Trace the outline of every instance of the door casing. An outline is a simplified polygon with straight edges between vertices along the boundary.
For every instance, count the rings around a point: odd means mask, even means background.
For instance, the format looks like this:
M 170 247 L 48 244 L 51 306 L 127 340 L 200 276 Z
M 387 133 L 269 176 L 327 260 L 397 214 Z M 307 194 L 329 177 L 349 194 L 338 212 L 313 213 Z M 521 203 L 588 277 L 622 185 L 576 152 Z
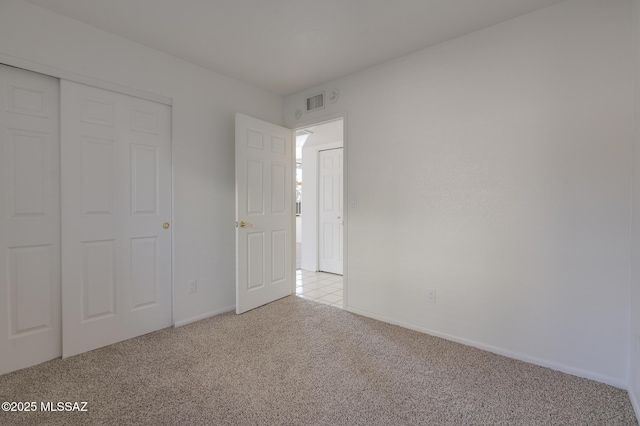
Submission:
M 310 120 L 306 120 L 296 123 L 292 130 L 296 131 L 338 120 L 343 120 L 343 128 L 342 143 L 335 143 L 314 147 L 316 152 L 322 149 L 343 148 L 343 249 L 343 309 L 349 310 L 348 299 L 348 229 L 349 211 L 350 207 L 349 200 L 355 201 L 353 209 L 357 207 L 357 194 L 348 193 L 348 115 L 347 111 L 341 111 L 336 113 L 324 115 Z M 317 270 L 318 264 L 318 252 L 317 248 L 318 232 L 317 220 L 316 218 L 313 233 L 315 237 L 315 241 L 316 248 L 312 263 L 308 265 L 311 270 Z M 317 197 L 316 195 L 315 206 L 315 213 L 317 219 Z M 295 183 L 292 187 L 292 191 L 295 195 Z M 295 294 L 295 282 L 292 290 Z M 303 199 L 303 213 L 305 208 Z M 303 234 L 304 232 L 304 220 L 303 218 Z M 305 269 L 304 262 L 301 269 Z M 295 157 L 293 160 L 295 167 Z M 304 249 L 304 240 L 303 242 L 303 251 Z

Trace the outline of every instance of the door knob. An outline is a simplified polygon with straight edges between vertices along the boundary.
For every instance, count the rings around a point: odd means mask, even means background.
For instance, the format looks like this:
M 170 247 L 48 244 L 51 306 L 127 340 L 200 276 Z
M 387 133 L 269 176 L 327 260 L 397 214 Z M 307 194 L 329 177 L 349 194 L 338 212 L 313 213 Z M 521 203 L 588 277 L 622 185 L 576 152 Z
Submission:
M 248 222 L 242 221 L 240 223 L 240 227 L 243 228 L 249 227 L 253 227 L 253 224 Z
M 163 224 L 163 228 L 165 229 L 169 229 L 170 225 L 168 222 L 166 222 Z

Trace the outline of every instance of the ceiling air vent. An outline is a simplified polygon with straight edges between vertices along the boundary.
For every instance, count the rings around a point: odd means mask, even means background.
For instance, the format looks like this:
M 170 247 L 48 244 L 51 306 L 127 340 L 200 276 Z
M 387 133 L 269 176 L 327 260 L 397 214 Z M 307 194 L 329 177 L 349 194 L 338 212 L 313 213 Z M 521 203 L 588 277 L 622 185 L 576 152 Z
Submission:
M 324 92 L 317 94 L 306 99 L 306 111 L 309 112 L 324 108 Z

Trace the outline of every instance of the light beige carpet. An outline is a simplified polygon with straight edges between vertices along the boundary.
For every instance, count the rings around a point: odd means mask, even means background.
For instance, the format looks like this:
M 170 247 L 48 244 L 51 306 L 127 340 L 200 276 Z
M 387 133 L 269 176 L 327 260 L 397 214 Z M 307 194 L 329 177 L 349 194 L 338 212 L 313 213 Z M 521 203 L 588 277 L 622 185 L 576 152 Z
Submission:
M 293 297 L 288 297 L 240 316 L 228 313 L 180 328 L 164 330 L 64 360 L 56 360 L 0 377 L 0 401 L 88 401 L 88 412 L 18 413 L 0 412 L 0 425 L 25 424 L 188 425 L 637 425 L 628 396 L 625 391 L 348 313 L 343 310 Z

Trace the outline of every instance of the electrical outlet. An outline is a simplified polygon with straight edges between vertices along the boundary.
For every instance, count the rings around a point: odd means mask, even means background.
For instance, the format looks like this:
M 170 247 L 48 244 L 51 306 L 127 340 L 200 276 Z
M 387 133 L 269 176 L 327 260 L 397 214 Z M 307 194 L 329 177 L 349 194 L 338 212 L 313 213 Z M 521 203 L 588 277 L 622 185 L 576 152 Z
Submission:
M 196 280 L 192 280 L 188 282 L 188 291 L 190 294 L 198 292 L 197 291 L 197 282 Z
M 430 303 L 436 303 L 436 290 L 434 289 L 428 289 L 427 292 L 427 301 Z

